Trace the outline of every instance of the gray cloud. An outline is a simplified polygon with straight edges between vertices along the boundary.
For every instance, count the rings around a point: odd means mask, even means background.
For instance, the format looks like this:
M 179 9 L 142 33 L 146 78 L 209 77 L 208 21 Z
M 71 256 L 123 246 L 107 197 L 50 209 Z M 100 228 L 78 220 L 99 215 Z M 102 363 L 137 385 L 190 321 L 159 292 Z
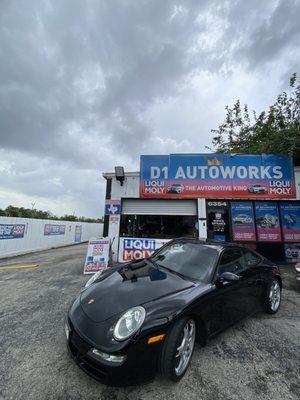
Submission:
M 245 1 L 239 0 L 228 2 L 202 0 L 178 1 L 119 0 L 108 2 L 93 0 L 31 0 L 3 0 L 0 5 L 0 146 L 3 150 L 1 165 L 12 165 L 16 156 L 24 160 L 22 171 L 16 162 L 10 170 L 0 167 L 0 189 L 38 198 L 60 210 L 57 202 L 60 198 L 66 211 L 73 206 L 79 214 L 91 210 L 90 215 L 101 213 L 96 202 L 88 200 L 86 194 L 103 199 L 103 181 L 98 181 L 101 170 L 111 170 L 115 163 L 122 163 L 127 169 L 138 168 L 139 153 L 185 151 L 203 151 L 211 139 L 210 130 L 222 120 L 224 106 L 239 97 L 256 107 L 265 107 L 282 85 L 282 77 L 290 74 L 290 66 L 299 67 L 299 21 L 300 1 L 293 0 Z M 261 94 L 261 81 L 273 62 L 277 67 L 272 79 L 273 90 Z
M 300 2 L 297 0 L 284 0 L 286 1 L 273 2 L 275 6 L 270 14 L 264 14 L 262 20 L 258 23 L 251 26 L 249 34 L 245 39 L 245 45 L 237 52 L 249 62 L 250 68 L 259 66 L 263 63 L 271 62 L 277 57 L 291 53 L 291 57 L 298 60 L 297 66 L 299 66 L 300 21 L 299 23 L 300 8 Z

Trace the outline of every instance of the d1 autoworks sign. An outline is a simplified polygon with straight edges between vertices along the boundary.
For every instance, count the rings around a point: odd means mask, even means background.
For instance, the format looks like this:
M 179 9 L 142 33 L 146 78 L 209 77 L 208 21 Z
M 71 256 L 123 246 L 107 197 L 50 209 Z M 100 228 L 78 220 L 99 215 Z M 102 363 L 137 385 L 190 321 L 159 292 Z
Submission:
M 272 198 L 276 199 L 281 198 L 290 199 L 296 197 L 295 181 L 292 158 L 287 156 L 267 155 L 235 155 L 213 154 L 173 154 L 159 156 L 145 155 L 140 158 L 140 197 L 149 198 L 195 198 L 199 197 L 210 198 Z

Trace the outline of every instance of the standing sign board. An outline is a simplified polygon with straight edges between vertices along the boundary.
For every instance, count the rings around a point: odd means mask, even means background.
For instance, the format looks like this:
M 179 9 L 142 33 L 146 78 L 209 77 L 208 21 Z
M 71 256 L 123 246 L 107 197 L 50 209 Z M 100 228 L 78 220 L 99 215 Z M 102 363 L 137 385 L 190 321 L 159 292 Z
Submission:
M 256 222 L 258 238 L 259 241 L 276 242 L 281 242 L 281 235 L 278 208 L 276 203 L 268 202 L 255 202 L 255 206 Z
M 256 239 L 254 220 L 254 216 L 252 204 L 251 202 L 231 202 L 232 225 L 233 239 L 235 241 L 255 241 Z
M 213 198 L 231 198 L 242 199 L 246 198 L 277 199 L 292 199 L 296 197 L 296 191 L 292 158 L 288 156 L 268 155 L 237 155 L 215 154 L 172 154 L 159 156 L 145 155 L 141 156 L 140 165 L 140 197 L 147 198 Z
M 84 267 L 84 274 L 90 274 L 95 273 L 108 267 L 110 247 L 110 242 L 109 238 L 101 238 L 97 239 L 92 239 L 89 241 L 86 259 Z
M 120 238 L 119 243 L 119 249 L 118 262 L 128 262 L 132 260 L 142 259 L 143 258 L 147 258 L 151 256 L 155 250 L 161 247 L 171 239 L 161 239 L 139 238 Z

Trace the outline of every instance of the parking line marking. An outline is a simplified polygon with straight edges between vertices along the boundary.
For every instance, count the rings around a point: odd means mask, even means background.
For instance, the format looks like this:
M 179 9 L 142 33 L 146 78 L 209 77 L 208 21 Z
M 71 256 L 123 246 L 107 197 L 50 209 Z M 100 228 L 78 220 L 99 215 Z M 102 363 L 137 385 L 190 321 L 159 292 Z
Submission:
M 39 264 L 8 264 L 6 265 L 0 265 L 0 272 L 1 270 L 5 270 L 22 269 L 35 268 L 39 267 Z

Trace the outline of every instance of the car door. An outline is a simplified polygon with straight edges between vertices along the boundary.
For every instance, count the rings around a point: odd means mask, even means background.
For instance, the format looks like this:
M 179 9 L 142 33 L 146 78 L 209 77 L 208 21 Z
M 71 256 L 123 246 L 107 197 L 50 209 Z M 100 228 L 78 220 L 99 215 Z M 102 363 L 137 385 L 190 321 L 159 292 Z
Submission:
M 262 265 L 263 267 L 263 258 L 258 254 L 250 250 L 245 248 L 243 249 L 244 255 L 245 267 L 245 271 L 248 271 L 249 280 L 248 285 L 253 289 L 250 294 L 251 296 L 251 310 L 252 306 L 256 309 L 260 308 L 261 304 L 261 297 L 263 293 L 264 282 L 262 278 L 263 270 Z
M 214 334 L 246 316 L 254 310 L 258 292 L 256 280 L 259 279 L 254 269 L 246 261 L 244 250 L 238 247 L 232 247 L 225 250 L 221 253 L 214 282 L 215 287 L 210 300 L 209 314 L 205 316 L 209 321 L 208 329 L 210 334 Z M 225 272 L 230 272 L 237 275 L 239 279 L 231 282 L 220 282 L 219 277 Z

